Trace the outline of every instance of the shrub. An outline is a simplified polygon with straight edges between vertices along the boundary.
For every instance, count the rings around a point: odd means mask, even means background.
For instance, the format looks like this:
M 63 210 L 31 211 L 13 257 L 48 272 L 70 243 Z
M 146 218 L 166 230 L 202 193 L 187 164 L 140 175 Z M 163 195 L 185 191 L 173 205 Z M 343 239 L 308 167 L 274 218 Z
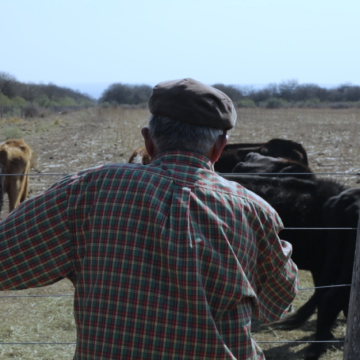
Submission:
M 320 103 L 320 100 L 316 98 L 311 99 L 307 100 L 306 100 L 304 104 L 306 108 L 307 107 L 312 108 L 319 107 Z
M 78 106 L 77 102 L 72 98 L 67 96 L 67 97 L 60 98 L 57 102 L 59 106 L 70 107 L 74 107 Z
M 103 93 L 99 100 L 100 103 L 108 102 L 112 104 L 125 104 L 134 105 L 143 103 L 147 102 L 151 94 L 152 90 L 151 86 L 143 85 L 131 85 L 119 83 L 116 83 L 109 86 Z
M 253 100 L 249 99 L 242 99 L 242 100 L 235 102 L 235 104 L 237 107 L 244 108 L 255 108 L 256 106 L 255 102 Z
M 29 118 L 37 117 L 39 116 L 41 111 L 39 106 L 35 104 L 27 104 L 23 109 L 23 113 L 25 118 L 31 117 Z
M 25 106 L 27 103 L 27 101 L 23 98 L 19 96 L 17 96 L 12 99 L 12 104 L 15 106 Z
M 101 105 L 102 108 L 110 108 L 113 106 L 108 102 L 102 102 Z
M 77 102 L 77 106 L 86 107 L 94 107 L 95 105 L 95 104 L 94 100 L 90 99 L 78 99 Z
M 5 95 L 1 93 L 0 94 L 0 106 L 11 106 L 12 104 L 11 100 Z
M 21 139 L 23 136 L 22 131 L 16 126 L 7 126 L 2 129 L 2 132 L 5 137 L 6 140 L 11 139 Z
M 340 102 L 338 103 L 334 103 L 330 104 L 330 106 L 329 107 L 333 109 L 347 109 L 353 107 L 353 104 L 351 104 L 344 102 Z
M 49 96 L 43 95 L 41 95 L 37 100 L 36 98 L 36 102 L 39 106 L 44 107 L 50 107 L 51 105 L 51 100 L 47 97 Z
M 279 98 L 271 98 L 266 101 L 265 106 L 266 108 L 271 109 L 281 108 L 285 106 L 285 104 L 286 104 L 284 100 Z

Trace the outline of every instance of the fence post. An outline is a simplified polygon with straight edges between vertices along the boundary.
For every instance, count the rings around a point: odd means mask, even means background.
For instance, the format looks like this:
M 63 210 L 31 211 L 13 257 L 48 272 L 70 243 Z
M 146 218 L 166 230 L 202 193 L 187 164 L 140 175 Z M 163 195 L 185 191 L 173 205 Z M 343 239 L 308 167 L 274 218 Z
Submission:
M 352 280 L 352 284 L 350 296 L 349 308 L 347 320 L 347 326 L 344 349 L 344 360 L 360 360 L 360 215 L 359 217 L 357 230 L 356 245 L 354 259 L 353 273 Z

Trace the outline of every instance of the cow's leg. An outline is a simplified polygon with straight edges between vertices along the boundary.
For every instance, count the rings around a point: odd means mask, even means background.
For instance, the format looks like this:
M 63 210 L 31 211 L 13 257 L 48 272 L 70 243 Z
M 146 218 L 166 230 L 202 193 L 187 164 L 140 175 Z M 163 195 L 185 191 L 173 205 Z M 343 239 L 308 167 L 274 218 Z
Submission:
M 12 177 L 8 183 L 7 194 L 8 192 L 9 204 L 9 212 L 11 212 L 16 207 L 20 204 L 19 193 L 21 185 L 21 179 L 17 176 L 12 176 Z
M 335 287 L 323 292 L 318 304 L 318 311 L 316 335 L 316 340 L 321 341 L 331 340 L 333 337 L 331 330 L 340 312 L 344 311 L 345 315 L 347 314 L 351 288 L 350 287 Z M 331 284 L 340 285 L 350 284 L 352 280 L 353 263 L 354 259 L 354 253 L 356 237 L 352 231 L 343 230 L 337 241 L 342 243 L 342 246 L 334 247 L 338 259 L 333 260 L 332 279 L 327 279 L 333 283 Z M 326 348 L 325 344 L 311 344 L 308 349 L 306 360 L 316 360 L 324 352 Z M 352 226 L 351 222 L 350 224 L 340 224 L 343 226 Z
M 318 309 L 317 324 L 315 340 L 318 341 L 328 341 L 333 339 L 334 337 L 331 332 L 331 330 L 339 314 L 344 307 L 345 303 L 349 297 L 349 294 L 345 294 L 350 290 L 345 288 L 332 288 L 322 294 L 322 296 L 318 303 Z M 317 360 L 321 354 L 325 352 L 326 348 L 326 343 L 312 343 L 308 348 L 305 359 L 308 360 Z

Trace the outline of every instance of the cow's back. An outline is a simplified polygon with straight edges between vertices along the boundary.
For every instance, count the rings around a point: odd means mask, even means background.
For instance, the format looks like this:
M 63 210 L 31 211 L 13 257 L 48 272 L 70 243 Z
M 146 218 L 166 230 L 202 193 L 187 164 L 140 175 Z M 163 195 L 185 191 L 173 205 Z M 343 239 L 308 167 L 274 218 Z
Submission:
M 281 238 L 292 243 L 293 247 L 293 259 L 301 269 L 313 271 L 317 265 L 322 263 L 322 259 L 326 245 L 326 237 L 327 235 L 325 230 L 313 230 L 310 228 L 322 228 L 326 226 L 324 222 L 322 209 L 327 200 L 344 190 L 344 186 L 334 181 L 322 179 L 306 180 L 290 177 L 286 178 L 243 175 L 234 175 L 226 176 L 227 179 L 237 182 L 258 195 L 268 202 L 279 214 L 286 228 L 304 228 L 304 230 L 283 230 L 280 234 Z
M 244 143 L 230 144 L 226 145 L 218 161 L 214 165 L 215 171 L 222 173 L 231 173 L 235 166 L 240 162 L 244 162 L 246 157 L 251 151 L 266 156 L 279 157 L 295 161 L 308 166 L 308 160 L 306 151 L 301 144 L 291 140 L 279 139 L 272 139 L 265 143 Z

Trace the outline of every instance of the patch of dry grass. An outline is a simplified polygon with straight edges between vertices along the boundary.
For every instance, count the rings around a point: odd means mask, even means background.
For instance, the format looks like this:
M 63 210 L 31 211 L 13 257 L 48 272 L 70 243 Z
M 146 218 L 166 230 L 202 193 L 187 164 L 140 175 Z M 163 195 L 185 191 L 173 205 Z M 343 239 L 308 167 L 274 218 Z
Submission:
M 15 122 L 0 118 L 0 127 L 15 125 L 21 129 L 24 140 L 38 153 L 38 169 L 43 173 L 68 173 L 105 163 L 126 162 L 134 149 L 143 145 L 140 129 L 148 123 L 149 112 L 145 109 L 137 109 L 125 108 L 111 109 L 97 108 L 67 114 L 28 120 L 20 119 Z M 359 158 L 360 150 L 359 141 L 360 109 L 280 109 L 276 110 L 258 109 L 238 109 L 239 120 L 234 130 L 230 132 L 230 142 L 263 142 L 275 137 L 289 139 L 302 143 L 308 153 L 310 165 L 317 172 L 335 171 L 340 172 L 360 172 Z M 1 309 L 0 316 L 0 342 L 40 341 L 73 342 L 76 336 L 72 310 L 72 298 L 0 298 Z M 72 358 L 75 345 L 0 345 L 0 359 L 48 359 L 67 360 Z M 254 337 L 260 341 L 291 340 L 304 340 L 312 338 L 315 330 L 316 314 L 301 329 L 290 331 L 283 331 L 261 328 L 254 322 Z M 268 360 L 303 360 L 306 345 L 279 343 L 277 344 L 260 344 L 266 354 Z M 49 287 L 25 290 L 20 292 L 1 292 L 0 296 L 10 294 L 73 294 L 73 288 L 70 282 L 63 280 Z M 61 176 L 37 176 L 30 178 L 31 197 L 42 192 Z M 342 359 L 341 347 L 331 346 L 321 360 Z M 340 339 L 345 335 L 345 320 L 341 314 L 333 334 Z M 310 297 L 312 291 L 300 291 L 294 303 L 295 310 Z M 300 282 L 302 287 L 312 287 L 312 281 L 308 272 L 300 270 Z M 336 178 L 350 186 L 358 186 L 358 177 L 347 176 Z M 1 217 L 7 216 L 7 206 L 5 202 Z M 0 131 L 0 142 L 5 141 L 4 134 Z

